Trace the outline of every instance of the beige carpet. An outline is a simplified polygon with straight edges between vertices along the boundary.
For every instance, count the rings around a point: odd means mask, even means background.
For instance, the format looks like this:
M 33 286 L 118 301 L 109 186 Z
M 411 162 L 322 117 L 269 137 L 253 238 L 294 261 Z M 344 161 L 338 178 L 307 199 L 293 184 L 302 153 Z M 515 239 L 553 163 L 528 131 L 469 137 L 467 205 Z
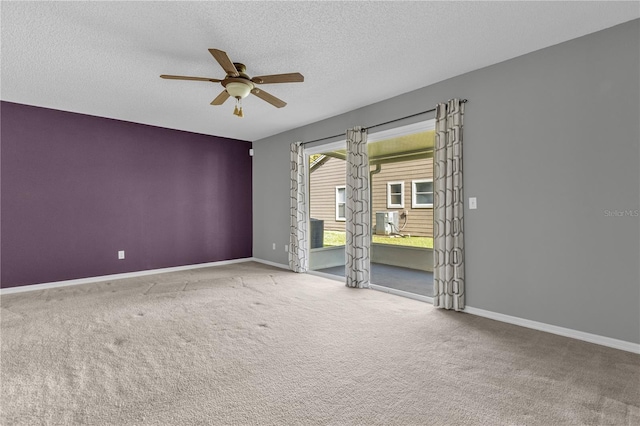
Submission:
M 1 424 L 179 425 L 200 424 L 225 425 L 377 425 L 554 425 L 565 424 L 640 425 L 640 356 L 592 344 L 514 326 L 466 314 L 437 310 L 425 303 L 370 290 L 348 289 L 338 282 L 307 275 L 296 274 L 254 263 L 234 265 L 2 296 L 1 305 Z

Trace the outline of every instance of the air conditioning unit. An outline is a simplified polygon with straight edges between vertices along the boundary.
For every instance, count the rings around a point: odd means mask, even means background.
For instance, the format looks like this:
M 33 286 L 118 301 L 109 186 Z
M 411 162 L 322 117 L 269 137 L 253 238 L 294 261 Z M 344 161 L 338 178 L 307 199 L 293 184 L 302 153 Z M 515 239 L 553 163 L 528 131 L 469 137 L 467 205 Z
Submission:
M 324 232 L 324 220 L 315 219 L 310 217 L 310 249 L 319 248 L 323 248 Z
M 399 223 L 399 212 L 395 211 L 391 211 L 387 212 L 376 212 L 376 220 L 375 235 L 389 235 L 400 232 Z

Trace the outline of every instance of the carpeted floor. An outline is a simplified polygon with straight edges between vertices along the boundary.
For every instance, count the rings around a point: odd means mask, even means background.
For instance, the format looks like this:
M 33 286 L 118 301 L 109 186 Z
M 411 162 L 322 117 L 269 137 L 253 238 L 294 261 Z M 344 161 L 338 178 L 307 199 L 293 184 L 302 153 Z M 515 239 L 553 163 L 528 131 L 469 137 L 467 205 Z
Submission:
M 1 303 L 1 424 L 174 425 L 204 424 L 221 425 L 567 425 L 640 425 L 640 359 L 638 355 L 460 313 L 438 310 L 427 304 L 371 290 L 349 289 L 338 282 L 309 275 L 300 275 L 254 263 L 232 265 L 2 296 Z

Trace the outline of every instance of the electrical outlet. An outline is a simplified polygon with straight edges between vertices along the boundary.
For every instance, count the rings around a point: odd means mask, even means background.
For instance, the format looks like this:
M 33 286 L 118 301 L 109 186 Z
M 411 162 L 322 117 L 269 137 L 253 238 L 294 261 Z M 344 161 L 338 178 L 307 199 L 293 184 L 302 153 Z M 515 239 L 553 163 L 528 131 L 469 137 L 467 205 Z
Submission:
M 275 250 L 276 250 L 276 243 L 273 243 L 272 245 L 272 249 Z
M 284 246 L 284 251 L 287 252 L 288 252 L 288 247 L 289 247 L 286 243 Z
M 476 197 L 470 197 L 469 200 L 469 209 L 477 209 L 477 201 Z
M 120 250 L 119 252 L 118 250 L 118 259 L 120 260 L 125 259 L 125 252 L 124 250 Z

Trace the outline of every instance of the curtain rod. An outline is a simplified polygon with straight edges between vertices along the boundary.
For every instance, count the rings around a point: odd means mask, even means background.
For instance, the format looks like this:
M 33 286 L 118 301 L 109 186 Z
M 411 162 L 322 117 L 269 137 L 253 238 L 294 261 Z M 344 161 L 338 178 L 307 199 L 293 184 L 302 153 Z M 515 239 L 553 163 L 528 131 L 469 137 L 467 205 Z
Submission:
M 429 113 L 436 111 L 436 107 L 428 110 L 420 112 L 410 115 L 402 117 L 392 120 L 367 127 L 363 127 L 364 130 L 367 130 L 378 127 L 388 124 L 403 120 L 417 116 Z M 324 140 L 331 139 L 342 136 L 344 136 L 344 132 L 340 134 L 331 136 L 304 142 L 300 143 L 303 145 L 310 143 L 317 142 Z M 465 103 L 469 100 L 465 99 L 461 99 L 461 103 Z

